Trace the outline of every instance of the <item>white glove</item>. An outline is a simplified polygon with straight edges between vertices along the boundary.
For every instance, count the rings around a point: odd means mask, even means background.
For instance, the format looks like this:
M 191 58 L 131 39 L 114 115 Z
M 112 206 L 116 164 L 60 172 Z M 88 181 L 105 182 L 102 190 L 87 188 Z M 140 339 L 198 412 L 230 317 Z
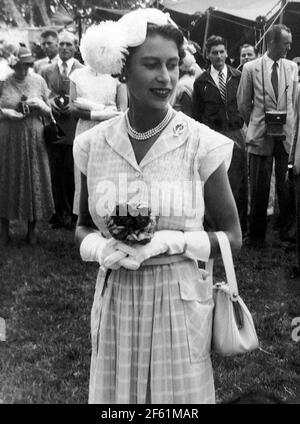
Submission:
M 24 115 L 22 113 L 18 112 L 13 109 L 12 109 L 5 108 L 0 110 L 1 111 L 1 115 L 5 118 L 6 118 L 13 120 L 20 120 L 24 118 Z
M 208 235 L 205 231 L 193 231 L 187 232 L 168 230 L 156 231 L 150 243 L 143 246 L 130 247 L 122 243 L 117 244 L 116 248 L 121 251 L 128 254 L 128 257 L 122 259 L 118 262 L 123 267 L 134 270 L 138 269 L 144 261 L 152 257 L 165 253 L 169 255 L 181 254 L 192 259 L 207 262 L 210 256 L 211 249 L 210 242 Z M 115 264 L 114 260 L 118 257 L 116 256 L 107 256 L 105 264 L 107 260 L 107 267 Z
M 186 244 L 186 247 L 184 255 L 190 258 L 201 261 L 206 262 L 208 261 L 210 256 L 211 250 L 211 246 L 209 238 L 208 233 L 204 231 L 188 231 L 184 232 L 184 236 Z
M 121 114 L 122 113 L 115 108 L 109 107 L 107 108 L 106 108 L 102 111 L 91 111 L 91 120 L 94 121 L 102 121 L 110 119 L 117 116 Z
M 104 109 L 104 104 L 94 102 L 89 100 L 82 97 L 78 97 L 77 99 L 73 101 L 73 103 L 77 108 L 90 111 L 95 110 L 99 111 Z
M 97 262 L 102 266 L 113 269 L 119 269 L 120 267 L 119 261 L 127 256 L 128 254 L 116 249 L 116 245 L 118 244 L 118 240 L 112 239 L 107 239 L 102 236 L 99 232 L 92 232 L 85 237 L 81 243 L 80 248 L 80 254 L 83 261 L 93 261 Z M 105 260 L 107 256 L 112 256 L 110 255 L 115 254 L 116 260 L 112 264 L 112 266 L 105 265 Z
M 120 265 L 128 269 L 137 270 L 144 261 L 152 257 L 165 253 L 169 255 L 179 254 L 183 254 L 185 249 L 185 244 L 184 233 L 180 231 L 175 231 L 163 230 L 155 232 L 153 237 L 149 243 L 143 246 L 139 245 L 132 247 L 120 242 L 117 244 L 116 248 L 121 251 L 128 254 L 126 258 L 119 260 Z M 114 256 L 109 256 L 104 262 L 104 266 L 111 266 L 112 262 L 115 258 Z

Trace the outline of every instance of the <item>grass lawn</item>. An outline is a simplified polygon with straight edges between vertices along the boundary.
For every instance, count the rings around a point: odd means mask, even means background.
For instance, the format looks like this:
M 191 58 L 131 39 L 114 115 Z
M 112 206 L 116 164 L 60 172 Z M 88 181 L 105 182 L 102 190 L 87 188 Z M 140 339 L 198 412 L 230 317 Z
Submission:
M 65 230 L 49 230 L 46 225 L 41 224 L 38 245 L 29 248 L 22 239 L 25 235 L 25 227 L 19 224 L 13 226 L 13 241 L 7 248 L 0 250 L 0 314 L 6 321 L 7 342 L 0 342 L 0 404 L 25 403 L 61 403 L 81 404 L 87 402 L 90 354 L 89 320 L 97 271 L 96 264 L 83 264 L 73 242 L 73 234 Z M 226 402 L 246 392 L 260 390 L 273 395 L 288 403 L 300 403 L 300 343 L 292 340 L 292 319 L 300 316 L 300 280 L 289 280 L 288 271 L 295 262 L 295 252 L 286 252 L 281 245 L 263 250 L 243 249 L 235 260 L 240 292 L 253 315 L 262 348 L 254 353 L 230 358 L 223 358 L 213 355 L 217 402 Z M 224 272 L 218 260 L 214 273 L 221 278 Z

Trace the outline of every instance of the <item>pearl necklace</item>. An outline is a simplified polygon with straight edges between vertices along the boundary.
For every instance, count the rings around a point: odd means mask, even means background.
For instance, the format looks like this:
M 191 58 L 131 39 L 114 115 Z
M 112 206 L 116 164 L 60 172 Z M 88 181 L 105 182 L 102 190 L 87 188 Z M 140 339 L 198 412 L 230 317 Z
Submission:
M 156 135 L 160 132 L 167 126 L 171 119 L 173 114 L 173 110 L 171 106 L 169 106 L 168 111 L 163 120 L 155 127 L 145 132 L 139 132 L 133 129 L 131 125 L 130 124 L 128 116 L 128 110 L 125 115 L 125 116 L 127 128 L 127 133 L 128 131 L 129 136 L 139 141 L 144 141 Z

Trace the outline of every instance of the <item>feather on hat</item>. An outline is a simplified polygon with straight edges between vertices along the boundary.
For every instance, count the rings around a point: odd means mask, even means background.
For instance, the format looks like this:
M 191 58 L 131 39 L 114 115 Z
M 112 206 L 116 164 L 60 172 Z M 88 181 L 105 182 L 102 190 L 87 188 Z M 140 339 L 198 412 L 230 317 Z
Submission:
M 87 29 L 81 40 L 80 49 L 82 57 L 85 63 L 98 73 L 105 74 L 120 74 L 129 48 L 139 46 L 145 41 L 147 33 L 147 24 L 152 23 L 158 25 L 164 25 L 171 24 L 178 27 L 170 18 L 169 14 L 164 13 L 157 9 L 146 8 L 137 10 L 125 14 L 118 22 L 110 21 L 104 21 L 97 25 L 94 25 Z

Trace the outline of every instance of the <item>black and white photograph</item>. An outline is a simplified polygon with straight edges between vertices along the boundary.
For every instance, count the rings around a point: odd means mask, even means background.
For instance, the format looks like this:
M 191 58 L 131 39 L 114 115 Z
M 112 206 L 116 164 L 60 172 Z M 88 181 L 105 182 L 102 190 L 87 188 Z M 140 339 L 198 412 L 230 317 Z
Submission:
M 92 420 L 145 421 L 149 419 L 200 419 L 203 404 L 300 404 L 300 1 L 269 0 L 0 0 L 0 405 L 99 405 Z

